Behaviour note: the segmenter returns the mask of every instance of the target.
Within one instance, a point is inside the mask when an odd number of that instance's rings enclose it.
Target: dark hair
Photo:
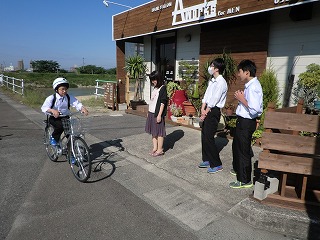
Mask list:
[[[255,77],[256,75],[256,66],[254,62],[250,60],[242,60],[239,64],[237,68],[239,72],[240,68],[241,69],[244,71],[249,71],[250,73],[250,77]]]
[[[150,82],[154,81],[152,80],[157,80],[157,83],[155,87],[157,88],[161,87],[164,83],[164,80],[161,75],[158,71],[154,71],[150,73],[149,76]]]
[[[210,65],[212,65],[213,63],[215,69],[216,67],[219,71],[219,74],[223,74],[223,73],[225,69],[225,64],[223,59],[221,58],[217,58],[215,59],[212,61],[211,61]]]

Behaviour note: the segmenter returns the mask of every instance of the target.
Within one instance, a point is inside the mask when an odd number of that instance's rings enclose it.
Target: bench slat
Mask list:
[[[307,175],[320,176],[320,159],[314,158],[303,157],[291,156],[276,154],[264,151],[259,154],[258,168],[278,171],[285,172],[301,174]]]
[[[320,132],[320,116],[314,115],[300,114],[281,112],[266,112],[265,117],[264,124],[264,128],[279,129],[288,130],[299,131],[316,132]]]
[[[301,154],[301,153],[308,154],[316,155],[320,157],[320,138],[302,136],[296,135],[291,135],[289,136],[286,134],[277,133],[263,132],[262,137],[262,148],[264,149],[275,150],[286,152]]]

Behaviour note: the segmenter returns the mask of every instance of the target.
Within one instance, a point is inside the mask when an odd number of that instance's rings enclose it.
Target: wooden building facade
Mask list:
[[[267,68],[271,66],[275,71],[277,75],[283,103],[285,102],[285,94],[290,80],[296,81],[299,73],[304,72],[307,65],[311,63],[320,64],[320,2],[312,0],[250,0],[242,1],[230,0],[226,1],[222,0],[158,0],[149,2],[137,7],[113,16],[113,38],[116,42],[117,72],[117,79],[125,79],[125,73],[124,69],[127,43],[138,43],[144,45],[144,54],[149,72],[156,70],[161,71],[166,78],[173,81],[182,80],[179,71],[179,61],[196,61],[200,72],[207,60],[211,59],[224,51],[231,54],[234,59],[238,62],[244,59],[251,59],[257,64],[257,77]],[[234,90],[244,87],[238,81],[229,87],[228,101],[232,103]],[[144,98],[147,102],[150,98],[150,84],[146,80],[144,88]]]

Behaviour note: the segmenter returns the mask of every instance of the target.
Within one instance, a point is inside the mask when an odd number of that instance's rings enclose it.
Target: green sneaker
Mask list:
[[[253,187],[253,185],[251,181],[250,182],[245,184],[241,182],[237,181],[233,182],[232,181],[229,185],[230,188],[236,189],[245,188],[249,188]]]
[[[231,175],[236,176],[236,173],[234,169],[231,169],[230,172]]]

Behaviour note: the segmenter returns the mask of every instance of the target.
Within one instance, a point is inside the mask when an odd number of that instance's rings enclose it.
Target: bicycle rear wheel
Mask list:
[[[52,126],[48,126],[45,128],[44,139],[44,143],[47,154],[50,160],[56,162],[59,156],[57,150],[57,146],[50,145],[50,138],[52,134],[53,130],[53,128]]]
[[[89,148],[84,140],[80,137],[74,137],[73,140],[73,152],[71,148],[71,143],[68,152],[69,164],[70,162],[71,169],[76,179],[81,182],[85,182],[89,179],[91,172],[91,160],[89,150]]]

